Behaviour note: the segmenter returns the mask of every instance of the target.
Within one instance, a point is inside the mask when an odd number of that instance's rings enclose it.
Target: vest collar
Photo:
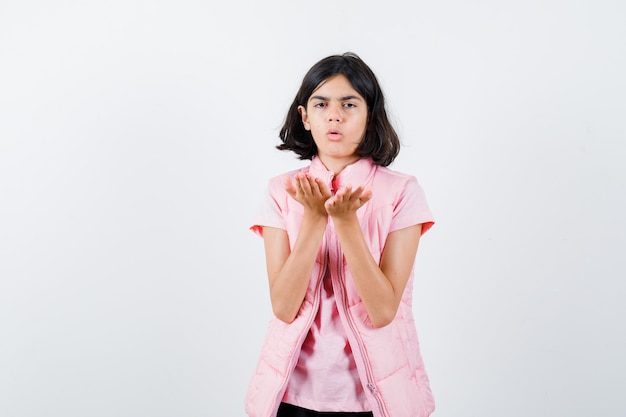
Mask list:
[[[310,165],[309,172],[315,177],[322,179],[329,187],[333,193],[342,187],[348,185],[355,187],[366,184],[376,166],[370,158],[362,158],[344,168],[340,173],[335,176],[333,172],[328,170],[324,165],[319,157],[315,156],[312,160]]]

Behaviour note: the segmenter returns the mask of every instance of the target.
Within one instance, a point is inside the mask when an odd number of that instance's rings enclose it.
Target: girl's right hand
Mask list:
[[[329,216],[325,207],[325,202],[333,195],[327,185],[321,180],[312,176],[307,173],[297,173],[292,180],[289,176],[285,178],[285,189],[292,198],[304,206],[305,212],[309,212],[315,214],[325,217]]]

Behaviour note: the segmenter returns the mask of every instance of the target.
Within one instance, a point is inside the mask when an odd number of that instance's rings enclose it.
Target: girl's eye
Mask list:
[[[326,103],[322,102],[321,102],[314,104],[314,107],[318,108],[322,108],[326,106]]]
[[[344,103],[344,107],[351,108],[353,108],[357,106],[353,103]]]

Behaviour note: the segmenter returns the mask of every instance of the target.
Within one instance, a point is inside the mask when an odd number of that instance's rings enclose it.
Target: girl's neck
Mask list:
[[[337,159],[332,158],[324,157],[317,155],[320,159],[324,166],[336,176],[346,167],[354,163],[360,159],[360,157],[355,155],[353,157]]]

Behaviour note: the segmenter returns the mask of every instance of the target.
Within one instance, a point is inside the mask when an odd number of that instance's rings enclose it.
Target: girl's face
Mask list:
[[[368,114],[367,105],[364,98],[354,89],[348,79],[343,75],[336,75],[324,81],[311,95],[305,107],[300,105],[298,110],[301,115],[305,129],[310,131],[318,149],[318,155],[327,168],[337,173],[346,166],[359,159],[355,152],[365,135]]]

